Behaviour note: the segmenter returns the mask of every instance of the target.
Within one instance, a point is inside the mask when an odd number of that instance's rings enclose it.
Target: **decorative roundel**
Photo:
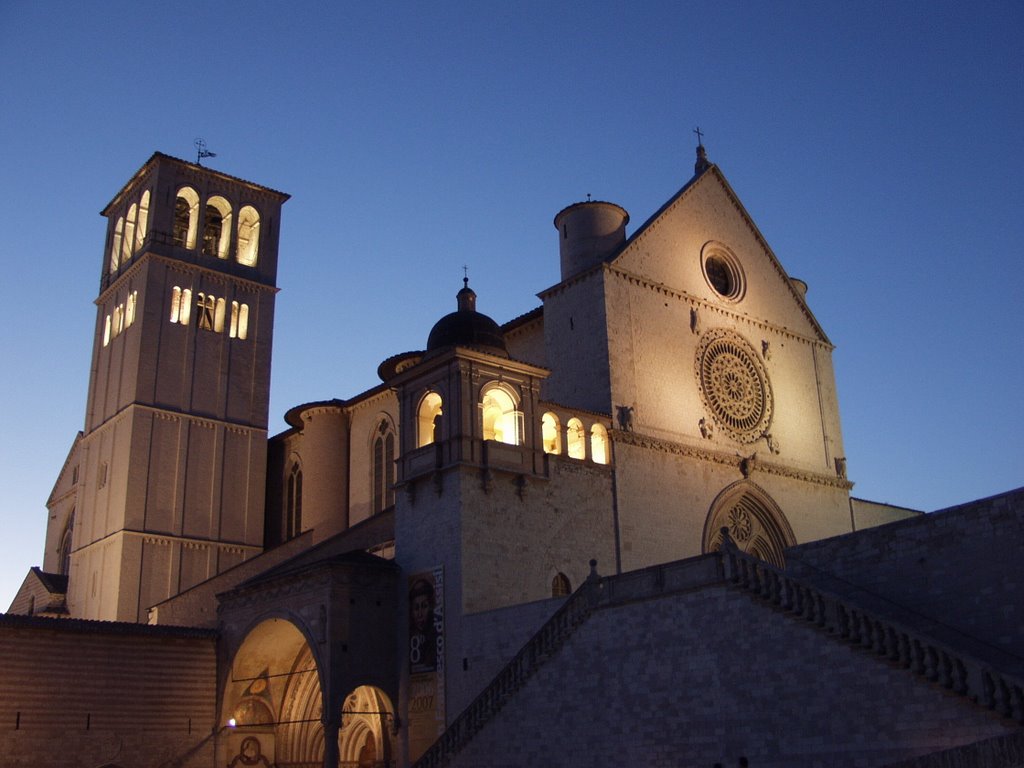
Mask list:
[[[697,350],[696,365],[700,390],[705,405],[718,425],[733,439],[746,443],[759,439],[766,431],[771,421],[773,406],[772,391],[766,370],[755,352],[740,335],[725,329],[714,329],[704,335]]]

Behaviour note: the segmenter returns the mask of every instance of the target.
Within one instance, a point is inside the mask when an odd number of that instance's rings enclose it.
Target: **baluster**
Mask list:
[[[841,604],[837,604],[836,607],[837,629],[840,636],[844,638],[849,638],[850,633],[849,618],[848,612],[845,606]]]
[[[1004,717],[1010,718],[1013,714],[1013,705],[1010,690],[1004,678],[1001,675],[998,680],[998,686],[1000,706],[999,710]]]
[[[904,668],[910,668],[912,661],[912,655],[909,637],[904,633],[900,633],[898,640],[898,657],[900,665]]]
[[[995,685],[991,674],[988,670],[984,670],[982,674],[983,684],[983,702],[987,707],[991,709],[995,707]]]
[[[941,682],[946,689],[953,689],[953,660],[944,650],[941,655]]]
[[[1024,691],[1020,686],[1014,685],[1012,691],[1012,697],[1015,704],[1017,715],[1017,721],[1022,724],[1024,724]]]
[[[967,671],[964,664],[961,659],[956,658],[954,662],[954,691],[961,695],[966,695],[968,689],[967,682]]]
[[[888,657],[890,661],[898,662],[900,658],[900,649],[899,640],[895,628],[889,625],[886,632],[888,651]]]
[[[785,577],[782,577],[783,597],[782,607],[787,611],[792,611],[793,607],[793,586],[791,580]]]
[[[923,676],[925,673],[925,655],[923,647],[918,639],[914,639],[912,642],[912,668],[915,673]]]
[[[937,681],[939,676],[938,665],[938,656],[936,650],[933,646],[929,645],[927,649],[926,660],[926,676],[929,681]]]
[[[819,627],[825,627],[827,622],[826,604],[823,596],[818,592],[816,596],[817,612],[816,622]]]

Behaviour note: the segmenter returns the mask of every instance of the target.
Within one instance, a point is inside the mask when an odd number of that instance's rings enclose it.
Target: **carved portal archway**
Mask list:
[[[722,543],[721,528],[728,528],[730,536],[740,550],[781,568],[785,565],[783,551],[797,542],[788,521],[779,506],[764,489],[747,480],[737,482],[723,490],[712,503],[705,523],[703,535],[703,553],[718,551]]]
[[[249,631],[232,660],[224,691],[222,721],[226,728],[225,756],[230,765],[286,765],[291,762],[321,763],[323,752],[322,702],[319,670],[306,636],[295,624],[285,618],[270,618],[259,623]]]

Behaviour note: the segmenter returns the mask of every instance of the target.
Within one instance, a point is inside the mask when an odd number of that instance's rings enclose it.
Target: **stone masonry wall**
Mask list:
[[[966,643],[981,640],[1015,656],[1017,675],[1024,671],[1024,575],[1019,567],[1020,554],[1024,549],[1024,488],[1008,493],[848,535],[799,546],[787,551],[787,562],[794,575],[820,582],[823,588],[842,593],[857,589],[889,602],[892,608],[924,620],[937,621],[964,634]]]
[[[462,768],[518,766],[689,766],[736,765],[740,755],[748,758],[753,768],[849,768],[875,766],[1011,732],[1019,726],[831,637],[804,622],[781,613],[732,588],[718,585],[679,595],[601,610],[590,617],[450,764]]]
[[[0,653],[4,674],[0,690],[0,763],[8,768],[35,768],[46,765],[89,768],[109,764],[139,766],[148,765],[211,766],[213,758],[216,691],[215,634],[198,630],[174,630],[121,624],[6,616],[0,618]]]

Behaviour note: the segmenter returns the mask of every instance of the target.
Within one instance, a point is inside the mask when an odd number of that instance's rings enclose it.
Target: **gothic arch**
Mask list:
[[[370,485],[371,511],[376,514],[394,505],[394,485],[396,478],[396,469],[395,465],[397,446],[397,431],[391,415],[383,411],[378,414],[368,435],[367,448],[371,461],[369,481]]]
[[[797,542],[788,521],[779,506],[763,488],[748,480],[741,480],[725,488],[712,503],[704,525],[702,551],[706,553],[720,550],[722,542],[721,528],[728,528],[731,537],[740,550],[781,568],[785,565],[783,551]]]

